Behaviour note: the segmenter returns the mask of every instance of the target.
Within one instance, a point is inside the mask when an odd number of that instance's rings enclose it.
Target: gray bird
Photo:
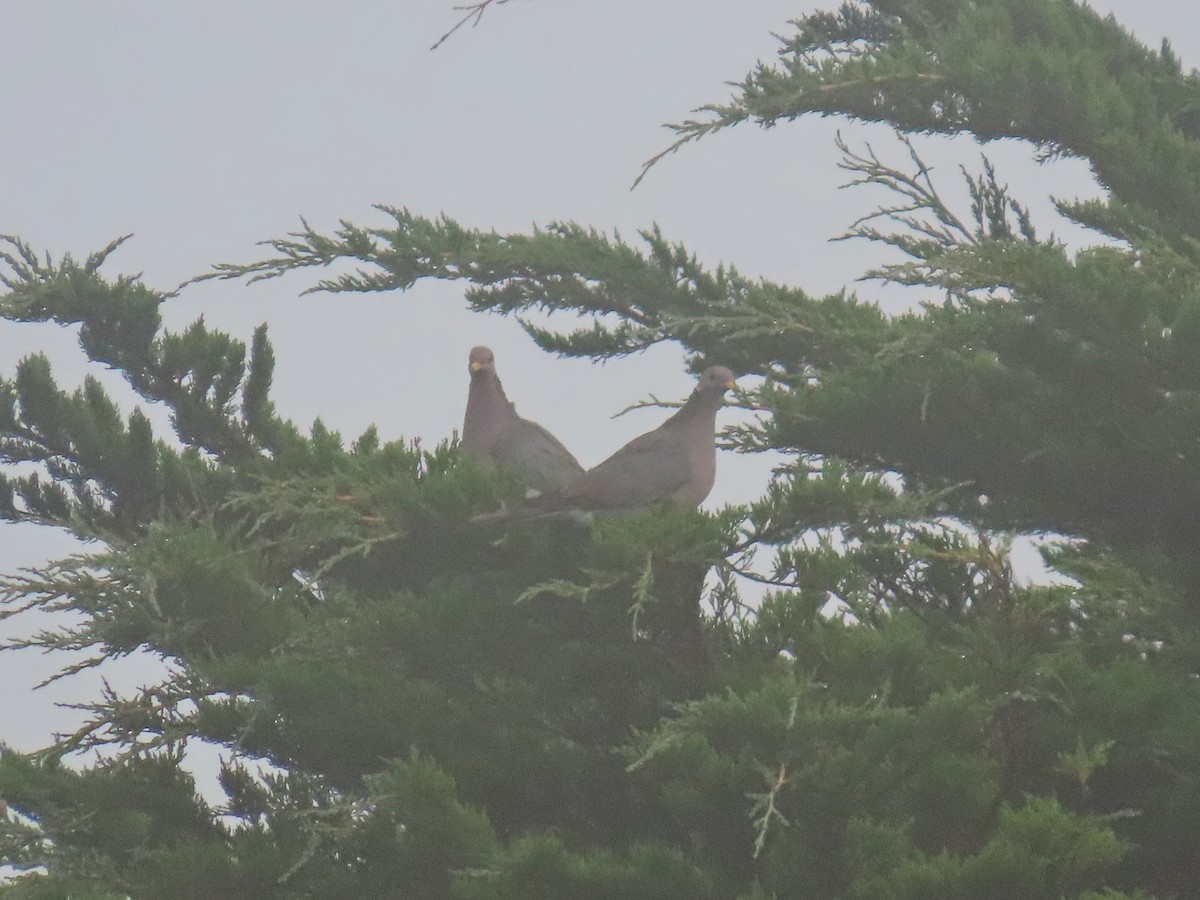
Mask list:
[[[520,417],[507,397],[497,376],[492,350],[478,345],[469,352],[470,384],[461,440],[462,449],[484,466],[498,466],[519,478],[532,490],[541,493],[558,488],[583,473],[583,468],[561,442],[540,425]]]
[[[613,511],[640,508],[665,500],[687,507],[696,507],[706,498],[714,483],[716,454],[714,438],[716,413],[723,403],[725,392],[735,387],[735,376],[728,368],[718,366],[706,369],[685,405],[658,428],[634,439],[598,465],[556,489],[548,492],[515,509],[478,517],[480,521],[493,519],[528,520],[570,511]]]

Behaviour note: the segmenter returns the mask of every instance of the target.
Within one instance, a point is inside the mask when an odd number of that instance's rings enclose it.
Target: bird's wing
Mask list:
[[[587,509],[617,509],[646,506],[671,495],[688,481],[690,476],[684,444],[679,435],[659,429],[640,436],[624,446],[606,460],[569,483],[555,494],[554,505]]]
[[[529,486],[540,492],[553,490],[565,484],[583,473],[583,468],[562,443],[543,427],[529,420],[518,419],[505,432],[494,451],[497,458],[508,467]]]

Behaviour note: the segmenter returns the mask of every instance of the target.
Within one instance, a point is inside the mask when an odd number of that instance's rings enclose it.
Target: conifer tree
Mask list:
[[[1200,879],[1200,528],[1200,77],[1082,5],[1066,0],[874,0],[800,18],[776,59],[750,73],[732,98],[677,126],[676,148],[744,121],[771,127],[813,113],[894,124],[903,143],[920,132],[1023,140],[1038,154],[1086,158],[1106,190],[1105,200],[1058,203],[1061,213],[1095,231],[1096,245],[1077,253],[1046,236],[989,165],[967,174],[970,209],[948,206],[913,144],[909,169],[846,143],[844,168],[896,196],[850,232],[905,254],[873,274],[928,292],[919,311],[896,317],[845,293],[822,297],[701,263],[654,228],[635,245],[571,222],[506,236],[383,206],[384,225],[290,234],[260,263],[219,266],[212,277],[252,280],[353,259],[360,269],[314,285],[329,292],[403,291],[422,278],[463,279],[472,309],[511,315],[532,308],[591,314],[595,324],[569,333],[527,327],[546,351],[606,359],[674,340],[702,367],[719,362],[754,377],[738,399],[759,416],[723,438],[736,451],[782,450],[788,460],[755,503],[711,514],[660,508],[571,528],[534,522],[498,534],[469,520],[523,494],[511,477],[474,468],[453,443],[381,442],[372,429],[348,443],[319,423],[304,431],[280,416],[269,399],[274,354],[262,328],[246,343],[197,323],[180,334],[163,329],[159,308],[171,295],[100,271],[115,244],[84,261],[50,259],[9,238],[0,314],[11,320],[79,325],[82,352],[170,411],[176,439],[156,436],[142,411],[120,411],[96,380],[64,391],[43,356],[26,357],[0,385],[0,515],[67,529],[91,542],[84,552],[0,583],[8,615],[35,608],[59,614],[62,625],[22,643],[87,652],[80,668],[141,649],[168,663],[164,682],[134,694],[93,697],[85,726],[40,754],[0,754],[0,856],[29,873],[0,888],[8,898],[402,897],[461,900],[902,898],[1076,900],[1195,896]],[[1021,531],[1064,535],[1046,559],[1065,579],[1030,586],[1013,579],[1007,547]],[[224,747],[223,800],[198,798],[183,757],[197,740]],[[766,588],[753,604],[738,592],[748,580]]]

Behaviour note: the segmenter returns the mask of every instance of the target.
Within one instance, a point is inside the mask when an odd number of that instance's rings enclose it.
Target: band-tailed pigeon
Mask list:
[[[495,465],[516,475],[530,488],[540,493],[560,487],[581,474],[584,470],[571,453],[543,427],[518,415],[513,404],[508,400],[496,373],[492,350],[478,345],[469,352],[470,384],[461,440],[462,449],[485,466]]]
[[[716,413],[723,403],[725,392],[735,386],[735,376],[728,368],[718,366],[706,369],[685,405],[658,428],[634,439],[598,465],[560,487],[535,498],[518,508],[477,519],[532,519],[567,511],[613,511],[645,507],[664,499],[688,507],[699,506],[714,484],[716,455],[714,439]]]

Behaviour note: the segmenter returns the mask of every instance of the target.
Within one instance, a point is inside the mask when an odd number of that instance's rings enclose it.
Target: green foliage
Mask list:
[[[908,157],[900,168],[843,142],[844,170],[893,196],[845,236],[889,245],[904,257],[869,274],[933,293],[920,311],[892,318],[844,293],[820,297],[701,262],[651,227],[639,246],[569,222],[507,236],[384,206],[385,227],[309,228],[273,243],[273,259],[219,267],[209,278],[265,278],[351,259],[361,268],[312,288],[338,292],[405,290],[423,278],[464,279],[472,309],[518,315],[529,309],[584,315],[579,330],[526,326],[535,342],[555,352],[606,359],[676,340],[694,356],[762,377],[737,397],[755,416],[721,438],[736,452],[778,451],[784,459],[758,501],[709,514],[658,506],[620,517],[485,526],[471,518],[522,497],[522,484],[472,466],[453,443],[383,442],[372,428],[348,445],[318,420],[306,433],[278,415],[269,396],[274,355],[263,327],[246,344],[197,322],[178,334],[163,329],[158,307],[172,296],[98,271],[119,241],[85,261],[41,259],[16,238],[6,238],[3,317],[80,326],[81,350],[172,413],[173,440],[157,438],[141,410],[123,413],[94,378],[64,391],[37,354],[0,381],[0,517],[63,527],[94,542],[85,553],[0,580],[4,616],[41,609],[59,624],[10,645],[82,651],[66,673],[139,651],[165,660],[163,682],[82,702],[85,724],[39,755],[0,754],[0,858],[27,874],[0,888],[10,898],[120,897],[713,898],[1034,898],[1084,900],[1188,896],[1200,879],[1195,849],[1200,811],[1200,556],[1194,547],[1200,506],[1200,243],[1199,81],[1084,6],[1059,0],[878,0],[802,17],[774,63],[751,72],[730,102],[678,127],[679,145],[745,120],[768,126],[811,112],[893,123]],[[965,174],[969,210],[952,209],[904,131],[1023,138],[1041,153],[1085,156],[1111,194],[1059,210],[1110,240],[1074,254],[1041,230],[988,161]],[[1061,535],[1044,553],[1059,581],[1026,585],[1013,577],[1010,551],[1018,531]],[[221,799],[200,800],[183,764],[197,741],[222,748]]]
[[[883,875],[867,876],[854,883],[851,896],[892,900],[926,898],[974,900],[981,898],[1029,897],[1033,900],[1050,900],[1066,896],[1088,897],[1080,890],[1094,880],[1096,871],[1113,865],[1122,855],[1119,843],[1101,823],[1069,813],[1052,799],[1034,798],[1018,808],[1002,809],[995,836],[976,854],[962,859],[943,854],[932,857],[916,852]],[[857,855],[873,855],[876,847],[904,837],[864,822],[853,831]],[[1112,897],[1126,896],[1113,892]]]
[[[585,900],[699,900],[711,896],[710,887],[701,873],[678,853],[647,845],[635,845],[623,856],[603,851],[574,853],[565,848],[560,840],[550,835],[516,840],[495,868],[484,872],[469,872],[461,875],[451,896],[465,900],[554,900],[565,896]]]

